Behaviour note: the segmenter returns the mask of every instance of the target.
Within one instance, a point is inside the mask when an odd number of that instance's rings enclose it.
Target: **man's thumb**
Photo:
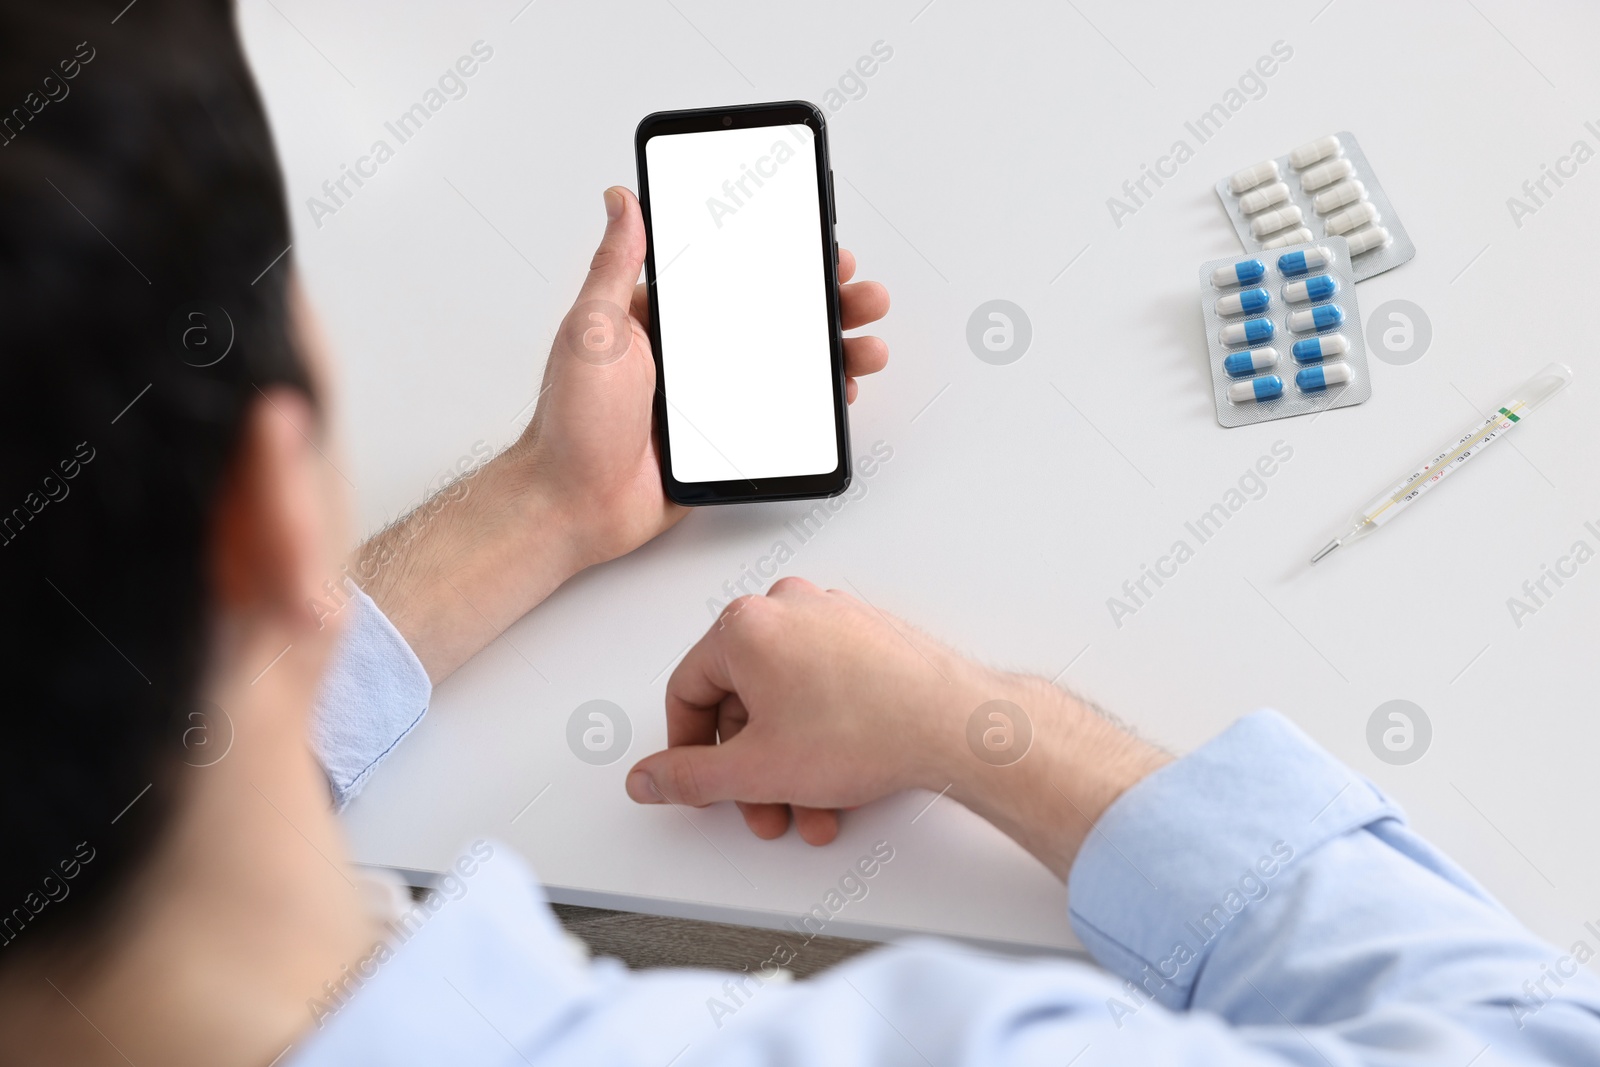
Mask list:
[[[594,300],[604,301],[625,310],[629,307],[645,258],[646,242],[642,216],[638,202],[632,192],[621,186],[615,186],[605,190],[604,197],[608,222],[603,238],[592,260],[589,272],[579,297],[579,301]]]
[[[750,794],[752,785],[744,781],[745,775],[740,763],[740,751],[736,741],[728,744],[672,747],[641,760],[628,774],[626,788],[630,798],[639,803],[669,803],[699,806],[726,800],[758,800],[762,798]]]

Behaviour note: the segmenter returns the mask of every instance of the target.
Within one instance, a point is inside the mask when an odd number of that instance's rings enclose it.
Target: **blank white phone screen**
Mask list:
[[[839,466],[826,287],[824,283],[815,134],[803,124],[653,136],[646,145],[654,255],[672,476],[682,483],[830,474]]]

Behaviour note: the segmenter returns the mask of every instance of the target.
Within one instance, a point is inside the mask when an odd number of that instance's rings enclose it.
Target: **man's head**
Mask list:
[[[302,664],[287,668],[301,690],[312,684],[328,639],[307,622],[307,600],[334,571],[333,547],[340,539],[320,451],[311,379],[290,275],[284,193],[265,113],[245,64],[228,3],[143,0],[119,16],[101,3],[8,4],[0,21],[0,599],[6,613],[5,730],[0,742],[0,966],[18,944],[82,928],[138,869],[192,791],[201,743],[222,741],[230,709],[208,706],[218,693],[242,693],[271,643],[302,643]]]

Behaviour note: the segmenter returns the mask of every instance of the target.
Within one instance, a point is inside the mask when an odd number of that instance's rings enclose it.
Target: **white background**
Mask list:
[[[1505,602],[1600,518],[1593,426],[1600,407],[1600,353],[1591,342],[1600,160],[1590,162],[1518,229],[1505,204],[1600,118],[1600,10],[1579,2],[1298,0],[1281,3],[859,3],[563,2],[352,5],[246,0],[242,17],[279,135],[297,229],[294,255],[342,353],[349,478],[367,531],[418,502],[426,485],[480,440],[505,445],[526,421],[553,330],[573,300],[603,227],[602,188],[633,181],[633,127],[651,110],[803,97],[820,103],[880,40],[893,54],[830,119],[841,240],[893,294],[890,370],[865,382],[850,417],[858,455],[881,439],[894,453],[809,543],[786,531],[800,504],[703,509],[633,556],[576,578],[439,689],[427,720],[380,772],[349,817],[358,856],[416,868],[439,867],[459,842],[492,834],[527,853],[559,899],[627,902],[661,911],[777,917],[810,908],[874,840],[892,841],[896,857],[839,920],[1058,945],[1070,944],[1063,889],[1018,848],[946,800],[903,796],[854,814],[829,848],[753,840],[732,809],[638,809],[622,793],[630,760],[661,745],[664,673],[710,622],[706,603],[783,538],[796,550],[783,572],[850,589],[988,661],[1057,677],[1181,753],[1257,706],[1273,705],[1403,804],[1426,833],[1544,935],[1566,947],[1600,911],[1593,775],[1600,760],[1600,560],[1589,564],[1518,630]],[[1363,318],[1388,299],[1415,300],[1434,322],[1432,351],[1409,367],[1372,362],[1373,399],[1323,416],[1224,430],[1214,420],[1194,270],[1239,248],[1210,185],[1223,174],[1340,128],[1353,130],[1420,249],[1414,261],[1357,287]],[[1308,571],[1304,560],[1362,503],[1555,355],[1574,365],[1574,386],[1393,525]],[[339,213],[315,229],[303,202],[481,37],[495,56]],[[1281,438],[1295,455],[1140,613],[1115,627],[1105,603]],[[1106,204],[1280,40],[1294,57],[1120,229]],[[596,697],[617,701],[633,718],[633,751],[608,767],[584,766],[564,746],[567,715]],[[1432,750],[1413,766],[1388,767],[1366,747],[1367,717],[1392,698],[1415,700],[1433,719]],[[1027,309],[1033,347],[1009,367],[980,363],[963,336],[972,310],[997,297]]]
[[[828,324],[814,135],[804,124],[656,136],[645,145],[651,184],[651,204],[673,473],[679,481],[696,482],[823,474],[838,468]],[[733,212],[713,214],[706,201],[714,197]],[[746,173],[770,170],[758,186]],[[777,145],[788,149],[779,164]]]

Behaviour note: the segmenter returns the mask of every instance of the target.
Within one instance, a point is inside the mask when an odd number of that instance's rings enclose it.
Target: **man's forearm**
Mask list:
[[[1021,675],[995,675],[993,699],[1009,701],[1026,715],[1033,740],[1025,756],[1010,765],[993,766],[976,756],[966,745],[952,746],[949,774],[952,796],[1014,839],[1065,881],[1081,845],[1102,813],[1123,793],[1172,759],[1168,754],[1133,736],[1069,693],[1040,678]]]
[[[532,471],[525,449],[517,445],[446,488],[359,548],[351,569],[353,576],[410,644],[435,684],[451,673],[585,565],[567,509]]]

